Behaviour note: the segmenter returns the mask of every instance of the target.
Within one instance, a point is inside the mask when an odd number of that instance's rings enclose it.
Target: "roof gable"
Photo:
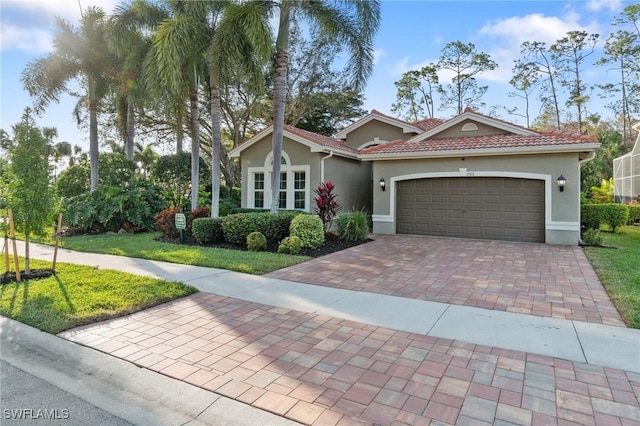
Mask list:
[[[334,154],[350,158],[357,158],[357,151],[351,148],[343,141],[324,136],[311,132],[293,127],[285,124],[283,134],[287,138],[302,144],[310,148],[311,152],[327,152],[334,151]],[[231,157],[240,157],[241,152],[273,133],[273,124],[258,133],[229,152]]]
[[[348,134],[374,120],[376,120],[402,129],[403,133],[420,133],[424,130],[415,123],[413,124],[384,114],[374,109],[370,113],[361,118],[350,125],[341,130],[336,134],[336,138],[341,139],[346,139]]]
[[[533,135],[537,134],[535,131],[498,119],[474,112],[470,109],[466,109],[463,113],[432,128],[408,140],[409,143],[416,142],[435,137],[439,134],[451,129],[461,124],[466,121],[474,122],[497,129],[505,133],[520,135]]]

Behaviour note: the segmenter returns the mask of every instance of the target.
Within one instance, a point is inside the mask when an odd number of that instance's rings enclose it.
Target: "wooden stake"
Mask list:
[[[54,254],[52,268],[55,274],[55,272],[58,249],[59,245],[63,214],[59,213],[57,224],[56,235],[55,241]]]
[[[12,209],[9,209],[8,211],[10,231],[12,241],[14,257],[14,262],[16,269],[16,281],[21,282],[20,268],[19,264],[19,260],[16,241],[14,223]]]
[[[5,267],[6,273],[8,273],[10,268],[9,251],[8,234],[5,228],[4,235],[4,244],[3,248],[5,261]]]

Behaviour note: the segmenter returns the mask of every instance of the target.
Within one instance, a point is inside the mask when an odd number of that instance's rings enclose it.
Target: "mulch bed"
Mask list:
[[[21,278],[22,281],[40,279],[49,277],[56,274],[53,269],[32,269],[28,275],[23,271],[20,272]],[[16,282],[16,273],[10,271],[0,275],[0,284],[7,284],[12,282]]]
[[[313,257],[319,257],[339,251],[365,243],[372,241],[370,238],[363,241],[346,241],[338,239],[334,240],[326,240],[322,247],[315,249],[303,248],[298,255]],[[246,246],[226,243],[220,243],[222,244],[208,245],[204,247],[210,247],[246,251],[247,250]],[[166,237],[160,237],[155,240],[175,244],[180,244],[180,240]],[[192,245],[197,246],[198,244],[194,237],[190,235],[185,237],[184,245]],[[278,245],[269,245],[266,251],[277,253]]]

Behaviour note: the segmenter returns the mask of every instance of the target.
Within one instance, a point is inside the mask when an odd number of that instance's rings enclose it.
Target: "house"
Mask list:
[[[373,232],[489,239],[556,244],[578,244],[580,232],[580,164],[591,159],[598,145],[592,137],[558,132],[538,132],[469,110],[448,120],[432,119],[408,122],[391,117],[374,110],[330,138],[288,126],[284,129],[280,207],[312,211],[313,190],[320,182],[329,181],[335,183],[338,200],[346,210],[366,209],[372,213]],[[240,158],[242,171],[242,207],[269,209],[272,127],[268,127],[230,152]]]
[[[633,129],[638,131],[638,137],[632,150],[626,154],[613,160],[614,188],[614,198],[616,202],[623,203],[627,203],[635,200],[640,202],[640,122],[634,125]]]

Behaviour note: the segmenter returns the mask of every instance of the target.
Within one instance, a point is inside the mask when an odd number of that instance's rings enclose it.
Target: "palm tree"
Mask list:
[[[197,119],[197,89],[199,84],[198,77],[204,76],[209,92],[211,111],[212,155],[212,197],[211,216],[217,218],[219,211],[221,132],[220,85],[225,83],[232,69],[240,63],[252,69],[258,61],[254,59],[267,57],[270,52],[270,35],[268,23],[268,11],[266,3],[261,1],[250,1],[239,3],[215,0],[189,1],[179,0],[172,3],[174,10],[173,19],[164,21],[159,28],[154,46],[156,53],[155,59],[165,85],[172,88],[174,93],[180,93],[184,86],[184,76],[189,74],[188,70],[193,70],[191,106],[192,130],[192,208],[197,208],[199,143],[199,127]]]
[[[53,152],[52,150],[54,161],[54,181],[57,180],[57,168],[59,163],[62,158],[67,157],[71,158],[72,152],[72,145],[68,142],[63,141],[56,143],[53,147]]]
[[[380,26],[380,0],[356,0],[344,2],[324,1],[311,2],[292,0],[282,0],[279,4],[280,12],[276,45],[273,100],[274,115],[272,147],[274,161],[272,170],[271,193],[272,197],[270,209],[272,213],[276,213],[279,207],[280,173],[282,146],[286,100],[289,38],[292,12],[297,12],[331,38],[337,40],[341,46],[346,47],[351,55],[347,68],[352,77],[352,85],[356,90],[360,90],[372,72],[373,64],[373,38]]]
[[[137,164],[140,170],[142,175],[147,179],[149,171],[153,165],[157,160],[159,156],[153,149],[155,143],[151,143],[143,147],[140,143],[135,143],[136,150],[134,156],[134,160]]]
[[[108,69],[113,62],[106,48],[106,16],[104,10],[92,5],[82,12],[81,25],[76,29],[60,18],[56,19],[57,32],[54,38],[54,50],[50,54],[30,62],[22,72],[21,81],[30,95],[35,98],[35,111],[41,112],[53,101],[57,103],[61,94],[65,92],[71,93],[66,84],[74,79],[84,84],[84,100],[89,113],[89,133],[90,147],[89,152],[91,167],[91,191],[98,186],[98,160],[99,152],[97,114],[98,102],[106,93],[108,86]]]

